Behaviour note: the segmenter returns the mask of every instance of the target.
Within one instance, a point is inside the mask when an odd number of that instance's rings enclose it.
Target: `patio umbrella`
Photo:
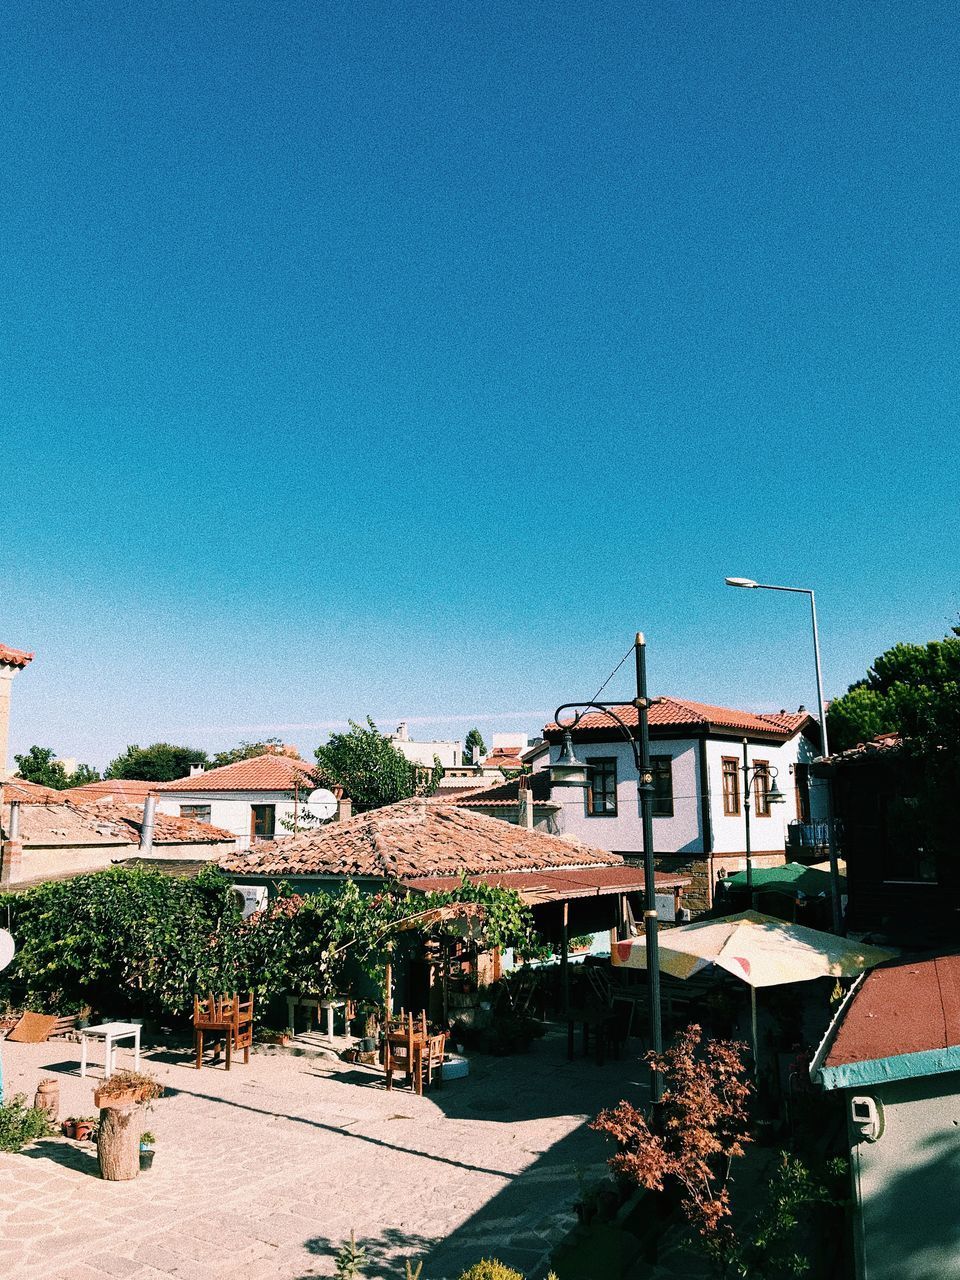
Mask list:
[[[754,1061],[757,1057],[756,988],[808,981],[823,977],[852,977],[898,954],[895,950],[872,946],[751,911],[699,922],[659,932],[660,970],[684,980],[710,967],[720,967],[748,984],[751,990],[752,1030]],[[647,968],[644,938],[613,942],[611,960],[615,966]]]
[[[800,894],[810,897],[829,896],[831,889],[831,876],[829,870],[822,870],[800,863],[792,862],[777,867],[756,869],[752,871],[753,892],[773,892],[793,897]],[[746,872],[738,872],[727,877],[722,883],[726,886],[746,887]],[[845,892],[845,879],[840,879],[841,890]]]

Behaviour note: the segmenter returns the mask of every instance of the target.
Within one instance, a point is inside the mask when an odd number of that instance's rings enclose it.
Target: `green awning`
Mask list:
[[[831,876],[828,871],[818,870],[801,863],[793,862],[777,867],[754,868],[752,878],[754,891],[781,893],[788,896],[803,894],[810,897],[829,896],[831,891]],[[747,887],[746,871],[733,874],[723,881],[724,886]],[[845,892],[846,885],[845,878],[841,876],[839,880],[841,892]]]

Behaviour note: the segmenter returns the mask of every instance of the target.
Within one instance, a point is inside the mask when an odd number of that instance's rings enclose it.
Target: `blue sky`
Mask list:
[[[589,696],[642,628],[655,691],[756,708],[815,704],[807,612],[801,598],[723,588],[726,573],[817,588],[828,693],[839,692],[893,641],[940,637],[960,609],[957,569],[960,109],[956,92],[960,31],[954,6],[726,3],[244,4],[24,3],[5,16],[0,93],[4,475],[0,639],[38,654],[16,684],[11,750],[39,742],[102,765],[128,742],[166,737],[213,748],[271,730],[309,750],[346,716],[408,717],[423,736],[537,727],[559,701]]]

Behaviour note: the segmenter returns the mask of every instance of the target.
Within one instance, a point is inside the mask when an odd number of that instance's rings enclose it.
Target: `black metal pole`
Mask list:
[[[745,829],[746,878],[750,907],[753,907],[753,875],[751,841],[750,812],[750,778],[748,758],[748,740],[743,738],[743,774]]]
[[[650,752],[645,651],[645,641],[642,633],[637,633],[635,643],[639,751],[638,794],[642,822],[645,902],[644,917],[649,1000],[649,1032],[651,1049],[659,1056],[663,1052],[660,984],[660,974],[652,812],[653,786]],[[661,1101],[662,1081],[660,1072],[653,1068],[651,1076],[651,1100],[655,1105]]]

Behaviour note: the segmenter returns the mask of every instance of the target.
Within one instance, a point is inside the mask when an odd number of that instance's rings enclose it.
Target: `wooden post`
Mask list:
[[[563,1007],[565,1015],[569,1012],[570,1004],[570,992],[568,954],[568,938],[569,904],[566,899],[562,904],[561,955],[561,971],[563,994]]]
[[[388,1023],[392,1015],[392,982],[393,978],[392,967],[392,961],[393,943],[389,941],[386,945],[387,957],[385,972],[384,997],[384,1005],[386,1017]]]
[[[106,1180],[132,1180],[139,1175],[139,1152],[142,1129],[139,1105],[120,1107],[101,1107],[100,1112],[100,1127],[97,1145],[99,1166],[102,1178]]]

